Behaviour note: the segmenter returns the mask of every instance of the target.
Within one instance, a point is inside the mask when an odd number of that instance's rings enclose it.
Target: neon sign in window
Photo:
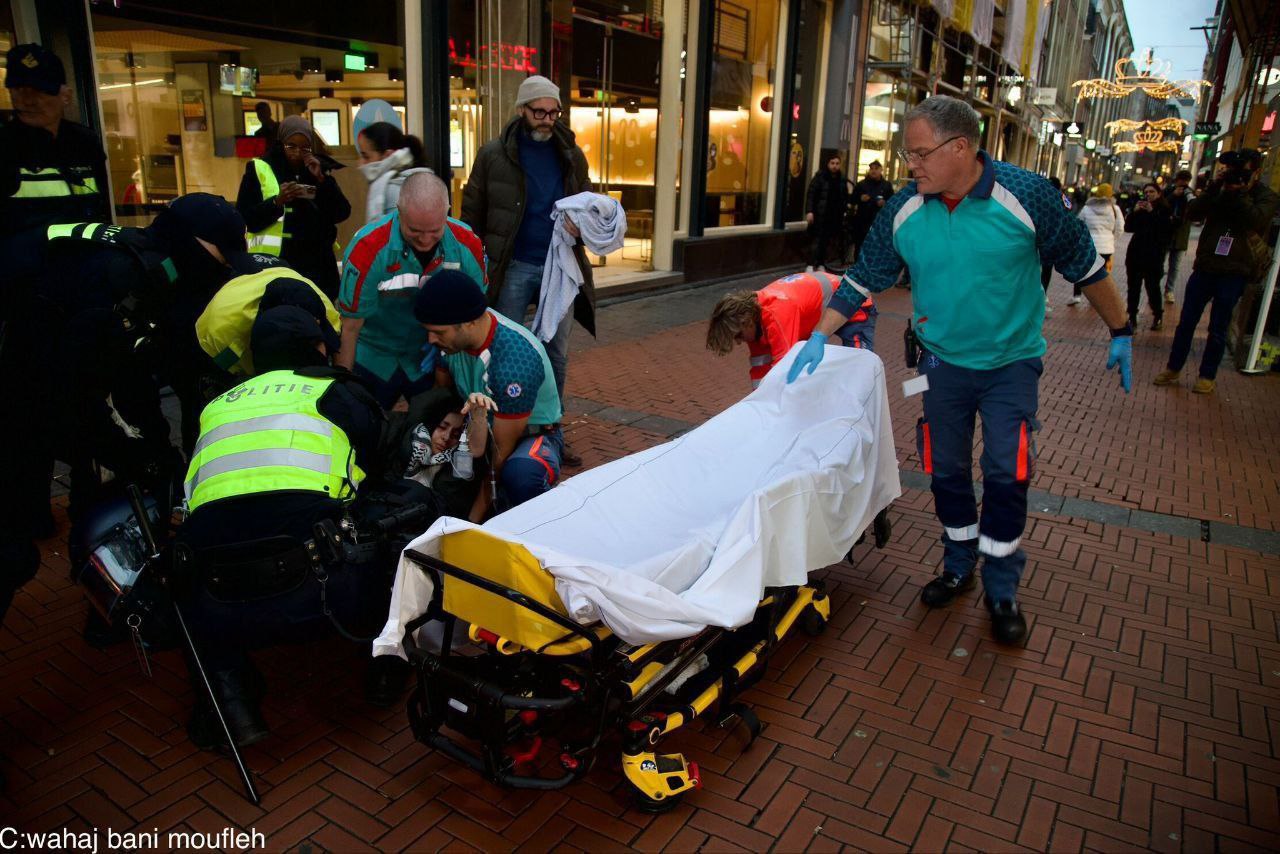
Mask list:
[[[537,73],[536,59],[537,49],[531,46],[495,42],[478,45],[478,57],[474,55],[471,40],[463,40],[461,53],[454,38],[449,38],[449,56],[451,64],[465,68],[487,67],[520,72]]]

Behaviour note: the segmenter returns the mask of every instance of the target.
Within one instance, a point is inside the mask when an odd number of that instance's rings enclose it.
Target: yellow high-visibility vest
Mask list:
[[[341,501],[351,501],[365,473],[356,465],[354,451],[344,430],[320,414],[316,405],[335,379],[302,376],[283,369],[258,376],[217,397],[206,406],[200,417],[201,432],[184,483],[187,508],[192,511],[210,502],[228,498],[273,492],[317,492]]]

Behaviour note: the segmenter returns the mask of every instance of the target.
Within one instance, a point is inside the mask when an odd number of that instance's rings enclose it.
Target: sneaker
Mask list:
[[[582,458],[572,450],[566,443],[563,448],[561,455],[561,463],[562,467],[575,468],[581,468],[583,464]]]
[[[1072,306],[1079,305],[1083,300],[1083,296],[1073,296],[1066,301],[1066,305]]]
[[[1158,331],[1162,330],[1163,326],[1163,321],[1162,317],[1157,317],[1153,322],[1151,327],[1152,331]]]
[[[1178,384],[1180,377],[1180,371],[1167,369],[1157,374],[1152,383],[1158,386],[1170,386]]]
[[[1209,394],[1213,393],[1216,387],[1216,380],[1200,377],[1195,383],[1191,391],[1196,394]]]
[[[998,602],[987,601],[987,605],[991,618],[993,635],[998,642],[1005,645],[1014,645],[1019,644],[1025,639],[1027,632],[1026,622],[1016,602],[1012,599]]]
[[[1170,289],[1165,291],[1164,295],[1164,299],[1165,303],[1170,304],[1174,303],[1175,299],[1174,294],[1172,289]]]
[[[949,572],[944,572],[924,587],[921,594],[922,603],[930,607],[942,607],[948,605],[959,595],[973,588],[975,581],[975,573],[971,572],[963,578],[957,576]]]

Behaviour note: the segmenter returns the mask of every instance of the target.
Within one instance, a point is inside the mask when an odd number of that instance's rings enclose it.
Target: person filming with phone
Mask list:
[[[312,280],[331,300],[336,299],[339,287],[337,262],[334,253],[337,225],[350,217],[351,207],[331,174],[342,165],[329,156],[323,141],[310,123],[300,116],[289,116],[280,123],[277,141],[264,157],[250,160],[242,180],[236,204],[249,229],[249,252],[278,257],[292,269]]]

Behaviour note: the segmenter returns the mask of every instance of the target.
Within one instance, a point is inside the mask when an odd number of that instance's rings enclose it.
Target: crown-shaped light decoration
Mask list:
[[[1134,132],[1133,141],[1139,145],[1146,146],[1163,141],[1164,136],[1162,132],[1153,130],[1141,130]]]
[[[1105,126],[1112,138],[1118,133],[1148,129],[1159,131],[1169,131],[1180,134],[1184,134],[1187,121],[1183,119],[1171,117],[1152,121],[1121,119],[1108,122]]]
[[[1140,66],[1130,57],[1120,57],[1114,65],[1114,79],[1097,78],[1077,81],[1071,85],[1078,90],[1078,100],[1103,97],[1122,98],[1138,90],[1155,99],[1186,98],[1198,101],[1203,89],[1212,85],[1207,80],[1188,80],[1174,81],[1169,79],[1171,65],[1166,61],[1156,59],[1149,50]]]

